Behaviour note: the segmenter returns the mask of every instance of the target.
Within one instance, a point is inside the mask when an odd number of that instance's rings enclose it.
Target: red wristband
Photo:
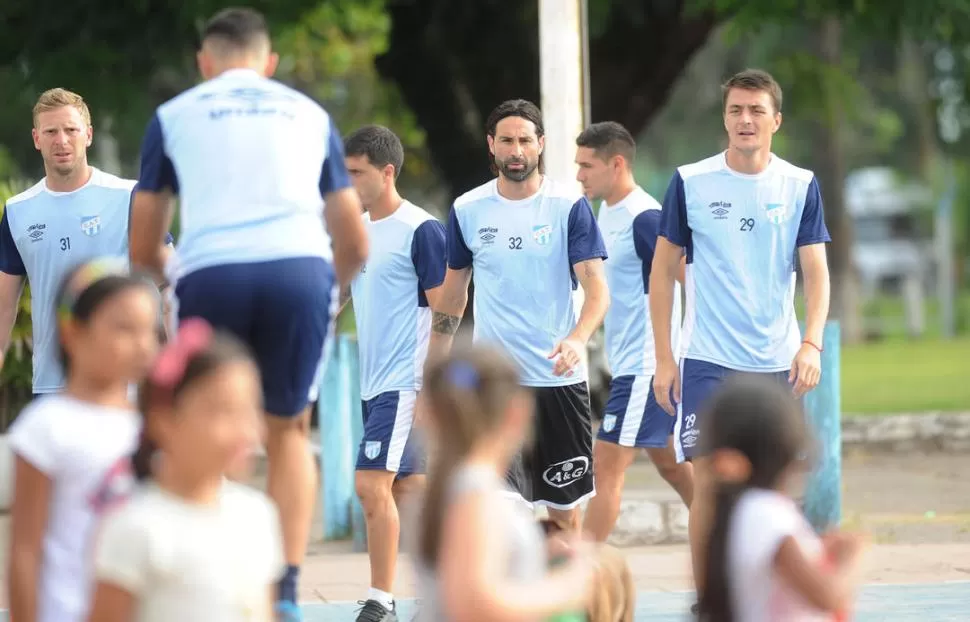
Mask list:
[[[823,348],[817,345],[813,342],[809,340],[804,340],[803,339],[802,344],[806,344],[811,346],[816,349],[819,353],[823,352]]]

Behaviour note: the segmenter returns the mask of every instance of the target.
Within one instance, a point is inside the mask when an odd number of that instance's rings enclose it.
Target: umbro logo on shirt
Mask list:
[[[720,201],[717,201],[710,203],[709,208],[716,219],[726,219],[732,205],[730,202]]]
[[[33,224],[28,227],[27,232],[28,236],[32,242],[42,241],[46,228],[46,224],[39,223],[37,224]]]
[[[497,233],[498,229],[494,227],[481,227],[478,231],[480,238],[484,245],[488,245],[493,243]]]

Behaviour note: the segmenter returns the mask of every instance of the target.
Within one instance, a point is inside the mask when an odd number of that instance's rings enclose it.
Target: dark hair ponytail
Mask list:
[[[714,482],[714,504],[713,521],[706,545],[703,585],[699,595],[700,622],[736,622],[729,574],[730,536],[732,521],[738,503],[746,491],[753,489],[776,490],[790,467],[797,462],[808,445],[804,415],[789,386],[757,375],[739,374],[726,380],[711,398],[702,412],[702,452],[710,460]],[[737,471],[719,463],[719,454],[736,461]]]
[[[718,483],[715,488],[714,510],[712,527],[708,535],[708,544],[706,553],[703,589],[699,601],[699,622],[735,622],[728,572],[728,562],[729,548],[728,537],[731,526],[731,519],[741,495],[748,489],[747,485],[740,484]]]

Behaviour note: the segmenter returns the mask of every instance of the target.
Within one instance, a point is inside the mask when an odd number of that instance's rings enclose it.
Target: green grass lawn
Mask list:
[[[970,336],[965,335],[950,341],[931,339],[913,340],[895,339],[882,342],[842,347],[842,411],[847,414],[871,414],[934,411],[970,411]]]

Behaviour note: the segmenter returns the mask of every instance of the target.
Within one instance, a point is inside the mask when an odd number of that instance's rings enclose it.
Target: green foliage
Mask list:
[[[20,300],[18,317],[12,331],[10,346],[5,356],[3,368],[0,372],[0,386],[30,391],[32,384],[32,352],[31,329],[30,294],[28,286]],[[25,181],[9,181],[0,181],[0,205],[4,205],[8,199],[29,188],[32,184]]]
[[[282,30],[275,44],[281,56],[279,77],[321,101],[338,121],[341,131],[345,136],[362,125],[374,123],[389,127],[399,136],[407,152],[407,157],[400,182],[403,186],[426,185],[432,174],[431,164],[424,150],[425,136],[397,89],[381,80],[374,66],[374,59],[387,50],[391,21],[385,10],[385,0],[333,0],[319,5],[296,23]]]

